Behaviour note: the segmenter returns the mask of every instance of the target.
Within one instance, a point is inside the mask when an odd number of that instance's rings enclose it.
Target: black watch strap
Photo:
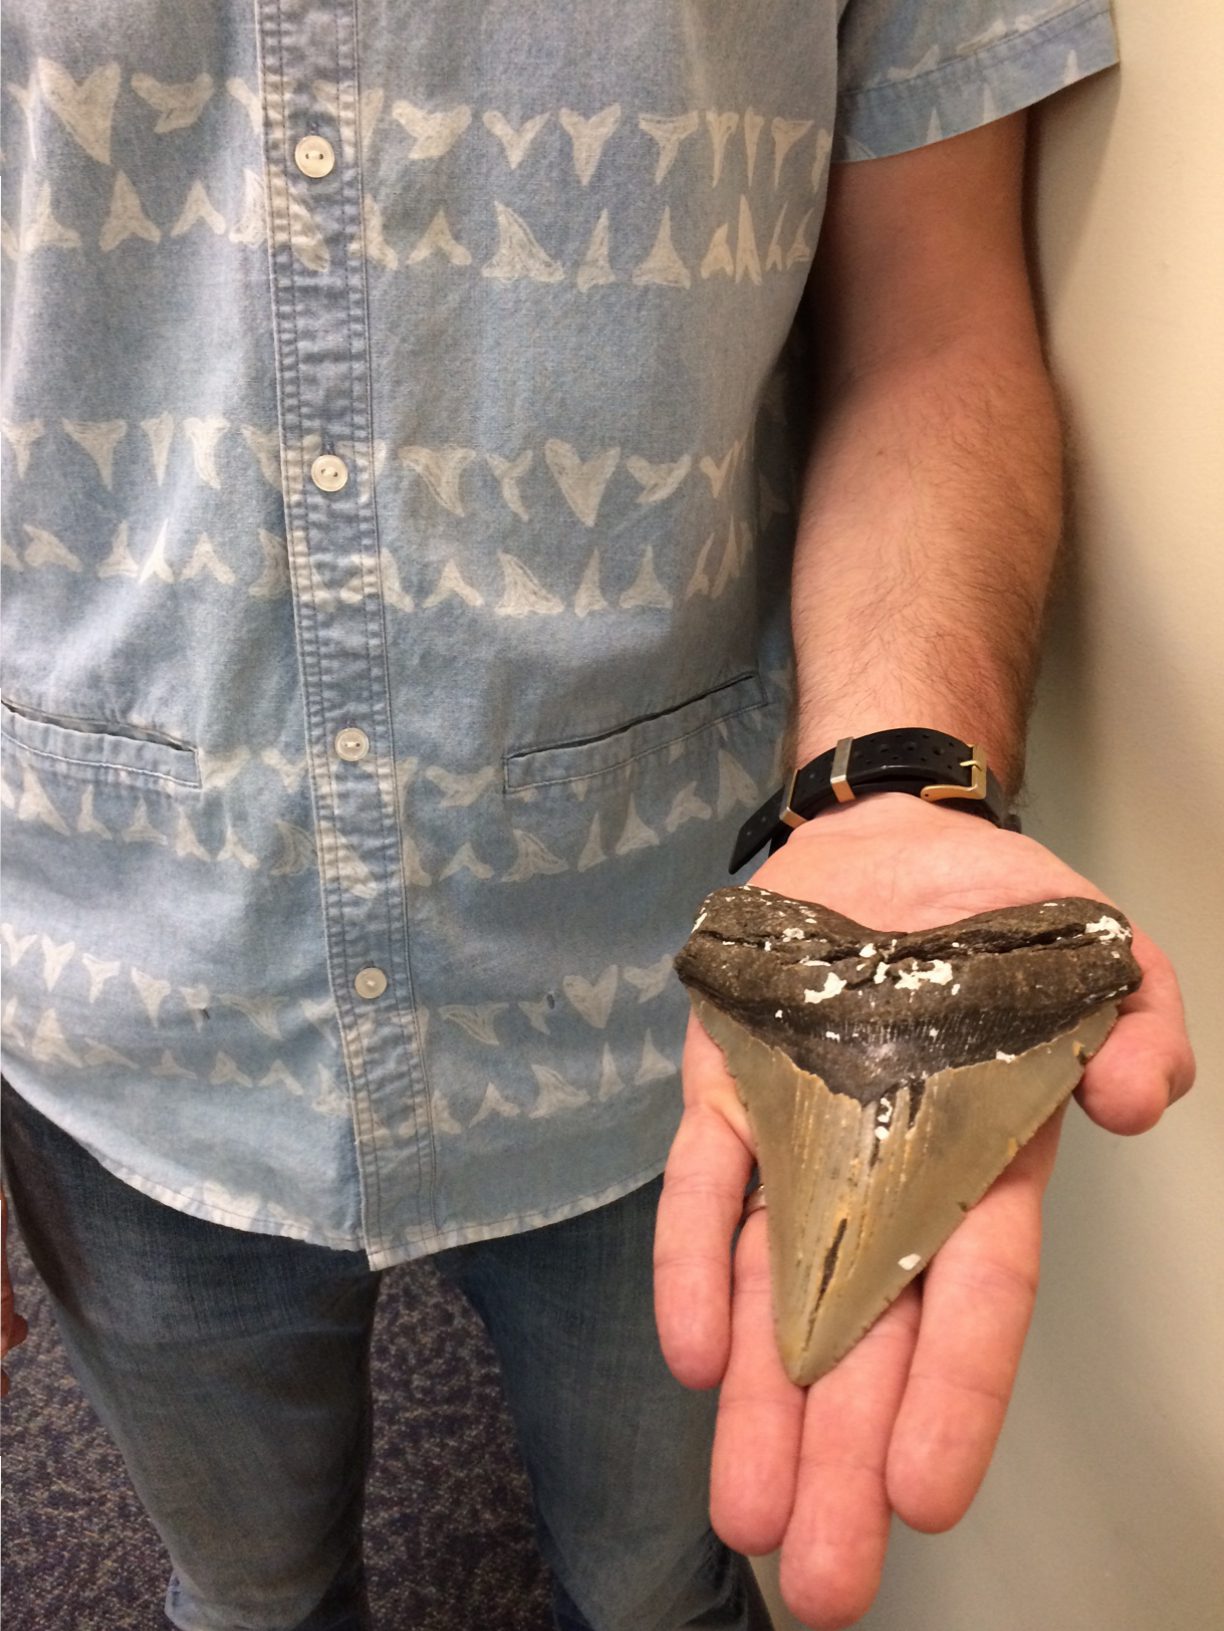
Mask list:
[[[1020,822],[1008,812],[1006,796],[980,750],[944,733],[923,728],[886,730],[855,738],[845,738],[799,770],[741,826],[728,869],[733,874],[770,841],[771,852],[781,846],[792,829],[829,808],[872,792],[903,792],[979,814],[999,825],[1018,830]]]

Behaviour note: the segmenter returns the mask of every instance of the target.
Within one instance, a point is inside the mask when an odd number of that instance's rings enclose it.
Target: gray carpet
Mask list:
[[[391,1270],[384,1279],[372,1357],[376,1407],[374,1464],[368,1494],[366,1550],[374,1621],[381,1631],[550,1631],[546,1571],[534,1544],[528,1491],[486,1334],[465,1301],[423,1262]],[[106,1437],[68,1369],[49,1310],[16,1231],[10,1229],[10,1260],[18,1306],[30,1321],[30,1336],[6,1363],[12,1385],[3,1407],[3,1611],[5,1631],[158,1631],[167,1624],[160,1610],[170,1565],[135,1497],[118,1454]]]

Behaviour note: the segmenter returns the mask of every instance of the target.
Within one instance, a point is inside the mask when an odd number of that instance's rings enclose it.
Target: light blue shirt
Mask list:
[[[125,1180],[168,1205],[229,1225],[365,1252],[372,1267],[563,1218],[621,1195],[660,1171],[676,1126],[687,997],[670,967],[704,893],[722,883],[737,826],[779,782],[791,673],[787,583],[803,422],[786,344],[817,241],[830,163],[910,149],[1000,117],[1114,61],[1106,0],[785,0],[750,8],[720,0],[623,0],[615,7],[544,0],[60,0],[8,0],[3,94],[5,306],[3,1069],[15,1088]]]

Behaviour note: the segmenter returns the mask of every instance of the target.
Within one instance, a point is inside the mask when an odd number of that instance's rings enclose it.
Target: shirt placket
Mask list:
[[[360,244],[362,226],[356,12],[350,0],[258,0],[270,262],[288,554],[330,981],[336,1004],[352,1106],[363,1241],[375,1264],[386,1251],[391,1217],[399,1234],[431,1232],[432,1148],[419,1048],[414,1035],[387,647],[380,593],[371,409],[369,328]],[[398,1193],[385,1192],[392,1173]]]

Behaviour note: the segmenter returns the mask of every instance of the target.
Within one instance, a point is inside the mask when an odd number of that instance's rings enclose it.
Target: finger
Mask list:
[[[1185,1029],[1184,1009],[1176,975],[1169,960],[1142,931],[1135,930],[1133,949],[1143,971],[1142,984],[1121,1004],[1119,1020],[1104,1045],[1087,1066],[1076,1096],[1090,1117],[1108,1130],[1128,1136],[1152,1128],[1168,1106],[1189,1091],[1195,1076],[1195,1061]]]
[[[714,1529],[733,1549],[753,1555],[771,1551],[781,1542],[792,1507],[806,1392],[787,1378],[778,1351],[774,1329],[764,1212],[758,1212],[747,1219],[736,1249],[730,1355],[720,1395],[711,1468],[711,1517]]]
[[[678,1381],[695,1389],[716,1386],[724,1374],[730,1346],[731,1242],[742,1213],[744,1192],[753,1164],[753,1155],[719,1111],[699,1103],[686,1109],[668,1157],[657,1215],[653,1256],[656,1323],[665,1360]]]
[[[917,1283],[910,1285],[836,1367],[808,1390],[796,1498],[780,1556],[780,1586],[787,1605],[800,1620],[820,1631],[854,1624],[865,1614],[877,1592],[889,1535],[891,1512],[885,1475],[889,1443],[902,1398],[919,1327],[921,1296]]]
[[[1039,1130],[936,1254],[924,1274],[922,1317],[913,1360],[888,1457],[887,1484],[892,1505],[913,1528],[933,1533],[952,1527],[967,1510],[985,1474],[1004,1420],[1036,1294],[1040,1255],[1042,1195],[1052,1168],[1065,1105]]]

